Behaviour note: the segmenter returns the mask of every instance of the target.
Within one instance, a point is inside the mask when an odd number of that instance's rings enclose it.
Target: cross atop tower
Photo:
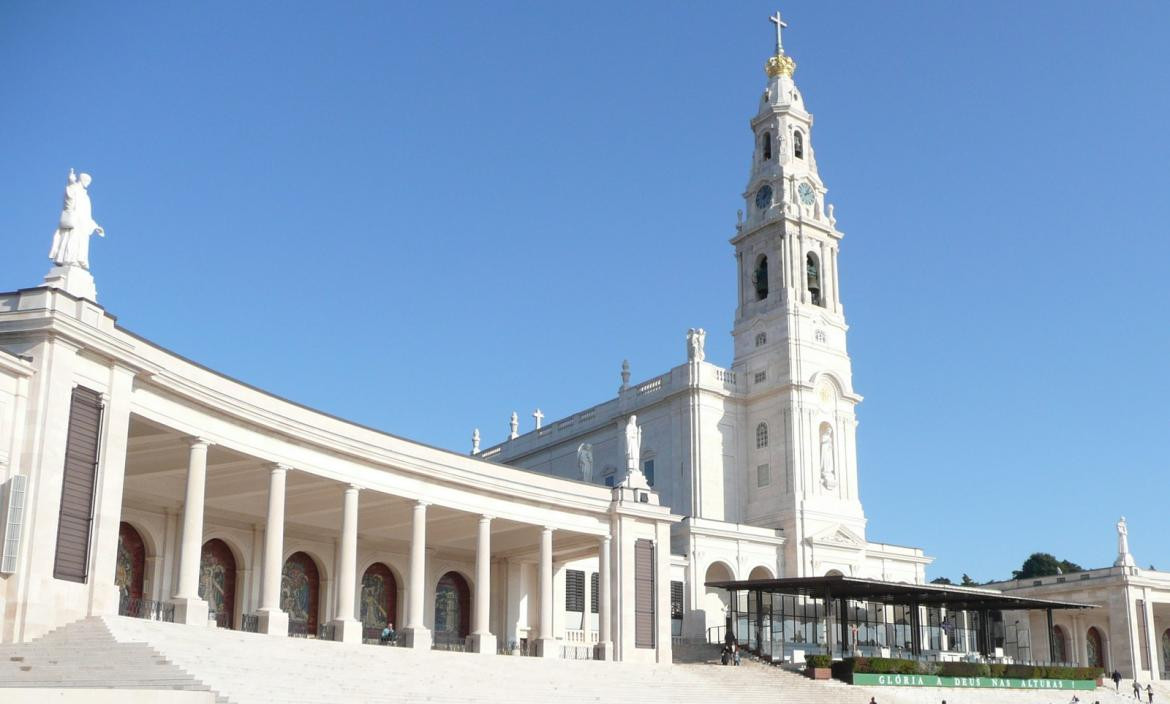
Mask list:
[[[769,20],[776,25],[776,55],[778,56],[783,55],[782,38],[782,29],[787,28],[788,25],[782,20],[780,12],[778,10],[774,16],[770,16]]]

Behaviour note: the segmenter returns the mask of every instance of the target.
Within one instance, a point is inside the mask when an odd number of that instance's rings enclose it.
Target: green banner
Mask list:
[[[1093,690],[1097,687],[1095,680],[1039,679],[1028,679],[1001,677],[959,677],[923,675],[852,673],[853,685],[868,685],[910,687],[977,688],[1012,689],[1081,690]]]

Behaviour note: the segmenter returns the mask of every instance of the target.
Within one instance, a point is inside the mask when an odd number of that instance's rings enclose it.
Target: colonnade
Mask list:
[[[209,605],[198,594],[208,450],[211,444],[206,438],[187,438],[189,450],[178,561],[179,572],[174,596],[176,622],[194,625],[206,625]],[[283,636],[288,634],[289,616],[281,607],[287,475],[291,468],[280,463],[269,467],[268,496],[258,618],[258,632]],[[361,487],[351,483],[343,489],[336,593],[337,615],[333,622],[335,639],[344,642],[361,642],[362,626],[356,613],[358,513]],[[408,648],[430,649],[433,637],[426,625],[426,566],[427,500],[416,500],[412,508],[406,621],[399,640]],[[477,521],[472,631],[467,640],[468,649],[481,653],[496,653],[497,636],[490,631],[491,577],[491,515],[481,515]],[[559,657],[559,645],[554,633],[553,568],[553,526],[541,526],[538,563],[539,620],[535,654],[544,657]],[[612,652],[610,536],[599,537],[599,652],[607,655]]]

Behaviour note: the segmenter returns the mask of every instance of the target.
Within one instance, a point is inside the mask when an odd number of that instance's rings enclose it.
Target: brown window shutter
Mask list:
[[[70,410],[54,566],[54,578],[84,583],[87,579],[88,558],[98,455],[102,407],[100,393],[83,387],[76,387],[73,391]]]
[[[654,631],[655,619],[654,545],[651,540],[640,539],[635,542],[634,550],[635,608],[635,646],[641,648],[655,648],[655,635]]]
[[[568,612],[583,612],[584,608],[584,572],[579,570],[571,570],[566,570],[566,586],[565,590],[566,600],[565,610]]]

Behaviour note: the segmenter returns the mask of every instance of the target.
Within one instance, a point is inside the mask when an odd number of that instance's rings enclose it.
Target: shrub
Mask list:
[[[806,663],[809,668],[829,668],[832,663],[832,658],[828,655],[815,655],[811,654],[806,656]]]
[[[1004,677],[1027,679],[1044,676],[1043,668],[1039,668],[1030,665],[1016,664],[1005,665]]]
[[[989,664],[989,676],[999,678],[1004,677],[1007,665],[998,663]]]
[[[939,671],[939,675],[954,677],[985,677],[989,676],[989,666],[985,663],[961,662],[946,662],[940,664]]]

